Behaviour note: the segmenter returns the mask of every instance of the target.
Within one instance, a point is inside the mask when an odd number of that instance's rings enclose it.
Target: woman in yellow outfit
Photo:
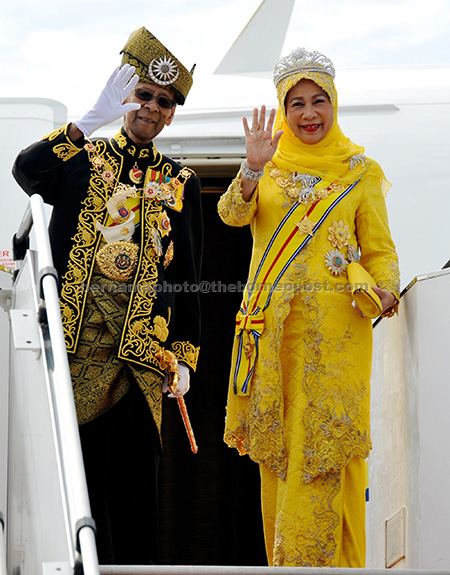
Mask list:
[[[365,563],[365,513],[366,461],[371,445],[369,427],[372,323],[355,304],[348,288],[347,265],[358,261],[374,278],[384,317],[396,312],[399,295],[398,259],[389,229],[384,195],[389,187],[380,166],[344,135],[337,122],[337,98],[332,61],[320,53],[297,49],[276,64],[274,75],[279,104],[277,115],[273,109],[266,122],[266,109],[254,110],[251,128],[244,117],[247,158],[226,193],[221,197],[218,208],[222,220],[231,226],[251,225],[254,242],[248,282],[241,307],[237,316],[224,441],[260,464],[263,519],[269,565],[363,567]]]

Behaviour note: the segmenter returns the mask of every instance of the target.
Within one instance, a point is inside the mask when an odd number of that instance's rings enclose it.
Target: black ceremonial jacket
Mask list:
[[[156,358],[161,349],[172,351],[178,359],[195,370],[199,351],[200,319],[198,287],[202,247],[200,180],[192,173],[177,180],[183,166],[159,153],[152,143],[143,149],[131,141],[123,130],[110,139],[98,138],[88,142],[82,138],[75,143],[68,137],[69,123],[19,153],[13,168],[14,177],[29,196],[38,192],[53,209],[49,229],[55,267],[60,277],[60,303],[67,349],[70,354],[76,351],[88,291],[94,269],[96,254],[105,243],[96,226],[97,221],[104,225],[108,219],[106,203],[120,184],[133,185],[132,176],[140,171],[145,174],[145,181],[161,182],[173,180],[180,184],[181,193],[176,204],[142,194],[139,210],[140,221],[133,238],[139,246],[137,269],[127,288],[130,293],[129,303],[118,354],[120,359],[136,363],[163,374],[165,369]]]

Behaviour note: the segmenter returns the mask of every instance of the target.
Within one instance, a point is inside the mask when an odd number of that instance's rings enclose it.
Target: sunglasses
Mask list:
[[[156,97],[153,93],[147,90],[143,89],[135,89],[134,93],[136,97],[140,100],[145,102],[149,102],[155,98],[157,103],[161,108],[168,109],[173,109],[176,105],[175,101],[165,96],[161,95]]]

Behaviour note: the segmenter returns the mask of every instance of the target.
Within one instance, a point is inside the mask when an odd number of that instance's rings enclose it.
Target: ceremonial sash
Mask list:
[[[264,331],[264,311],[269,304],[274,290],[288,267],[310,240],[333,208],[352,190],[359,180],[357,180],[336,197],[333,193],[327,198],[317,201],[311,205],[301,219],[309,218],[314,212],[315,223],[309,232],[304,233],[300,232],[297,224],[305,205],[298,203],[294,204],[283,219],[271,239],[262,257],[252,281],[248,280],[244,293],[242,304],[236,318],[236,325],[235,336],[238,341],[235,363],[232,367],[234,380],[234,394],[241,396],[246,396],[250,395],[252,379],[258,354],[259,339]]]

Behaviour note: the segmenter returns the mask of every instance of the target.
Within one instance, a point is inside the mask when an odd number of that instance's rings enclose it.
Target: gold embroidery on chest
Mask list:
[[[134,361],[143,365],[150,365],[155,364],[155,354],[160,345],[152,339],[153,331],[152,325],[149,321],[154,302],[157,296],[156,284],[158,279],[158,268],[159,256],[155,253],[153,236],[146,231],[154,230],[153,225],[161,210],[161,204],[154,202],[142,202],[142,226],[143,224],[140,258],[138,266],[139,272],[136,276],[134,284],[135,288],[131,295],[123,334],[120,346],[119,356],[123,359]]]
[[[84,147],[90,156],[102,158],[102,163],[91,164],[91,172],[89,186],[86,197],[83,201],[78,220],[77,230],[73,239],[73,246],[70,253],[67,271],[63,278],[63,282],[60,299],[64,331],[68,351],[75,351],[77,343],[81,319],[86,302],[87,290],[92,273],[94,260],[94,255],[97,250],[101,237],[96,231],[96,221],[99,220],[105,223],[106,215],[106,203],[113,191],[115,179],[121,171],[121,163],[107,151],[105,142],[99,140],[95,145],[90,143]],[[108,179],[103,177],[105,170],[112,173],[115,177]]]

